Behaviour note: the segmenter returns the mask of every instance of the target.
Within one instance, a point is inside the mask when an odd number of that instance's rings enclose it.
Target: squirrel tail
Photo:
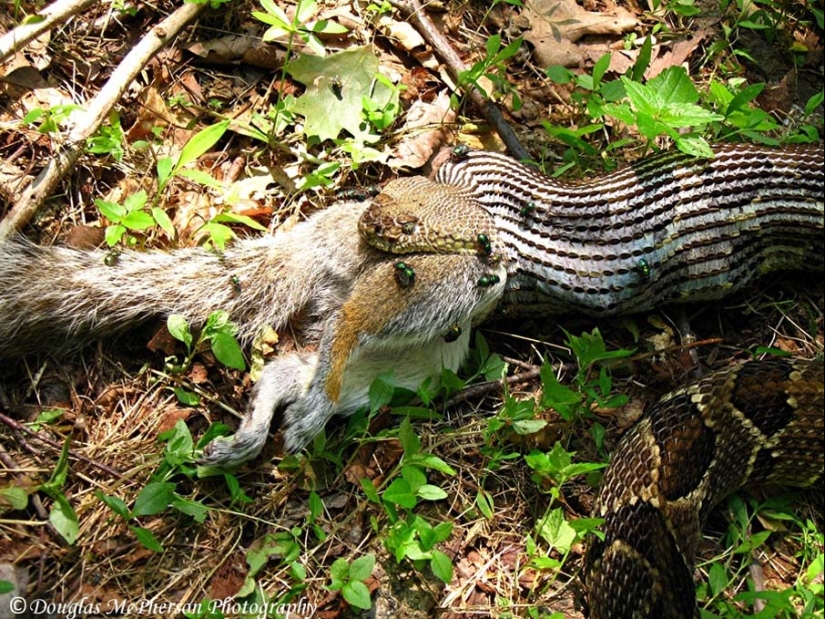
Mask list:
[[[83,250],[35,245],[20,238],[0,244],[0,356],[64,346],[115,333],[155,315],[183,314],[194,326],[202,325],[213,311],[225,310],[239,327],[238,338],[248,343],[265,324],[280,329],[290,317],[303,310],[314,314],[325,312],[346,294],[365,254],[356,250],[360,241],[356,235],[329,245],[329,228],[356,229],[346,220],[357,218],[358,210],[348,206],[328,209],[285,232],[268,237],[239,241],[222,252],[198,248],[158,251]]]

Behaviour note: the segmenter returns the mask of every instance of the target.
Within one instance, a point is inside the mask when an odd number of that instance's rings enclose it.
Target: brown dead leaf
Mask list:
[[[209,583],[209,597],[214,600],[220,600],[231,597],[237,594],[244,582],[247,568],[243,553],[236,552],[221,564],[213,576]]]
[[[576,44],[579,40],[588,35],[619,36],[636,28],[639,24],[635,17],[625,9],[614,7],[609,11],[598,13],[586,11],[573,0],[536,0],[521,14],[527,17],[533,27],[525,33],[525,39],[533,45],[535,58],[541,66],[559,65],[570,67],[579,66],[586,57],[597,57],[609,51],[609,43]]]
[[[188,409],[180,408],[173,404],[165,407],[162,413],[162,418],[157,427],[157,433],[160,434],[173,428],[174,428],[178,421],[188,419],[194,409]]]
[[[654,51],[653,58],[645,74],[645,78],[649,80],[654,78],[667,68],[671,66],[679,66],[683,64],[698,47],[703,40],[708,36],[709,32],[703,29],[691,34],[689,37],[675,42],[669,50],[663,53],[660,51],[658,55]]]
[[[393,148],[393,156],[388,160],[388,164],[394,169],[406,168],[417,169],[423,166],[432,156],[445,140],[444,125],[452,122],[455,118],[455,113],[450,107],[450,97],[446,90],[440,92],[436,100],[431,103],[427,103],[421,100],[415,101],[406,116],[406,121],[402,132],[405,137]]]
[[[282,67],[285,56],[285,51],[278,47],[262,42],[260,38],[244,35],[231,35],[220,38],[193,43],[183,48],[198,57],[203,63],[217,65],[243,64],[268,69],[276,69]]]

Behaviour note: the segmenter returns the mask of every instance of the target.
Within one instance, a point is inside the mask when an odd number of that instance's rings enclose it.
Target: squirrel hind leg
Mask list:
[[[205,446],[202,457],[197,461],[201,466],[234,467],[253,459],[259,455],[268,439],[271,422],[276,410],[287,408],[285,414],[286,420],[289,424],[289,407],[304,398],[317,368],[317,353],[292,353],[269,362],[264,368],[260,378],[255,387],[245,414],[235,435],[217,438]]]

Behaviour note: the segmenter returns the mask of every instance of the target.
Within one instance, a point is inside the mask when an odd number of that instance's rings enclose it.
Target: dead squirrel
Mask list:
[[[183,314],[194,326],[202,325],[212,311],[224,309],[239,326],[239,339],[246,344],[265,326],[281,329],[298,313],[310,316],[308,327],[320,333],[318,351],[287,354],[269,362],[253,392],[248,410],[236,435],[216,440],[205,449],[202,461],[210,465],[236,465],[257,456],[267,439],[270,421],[276,409],[285,408],[285,446],[290,452],[303,448],[335,414],[349,414],[367,403],[369,385],[381,373],[394,367],[396,385],[416,389],[426,377],[437,377],[443,368],[456,370],[467,354],[470,329],[493,309],[504,290],[507,263],[490,215],[458,190],[420,178],[392,181],[383,192],[403,201],[401,210],[412,209],[412,220],[419,221],[416,209],[431,208],[443,192],[466,201],[467,209],[487,222],[485,230],[475,232],[459,221],[460,234],[486,233],[481,250],[436,255],[431,247],[398,256],[371,247],[359,232],[358,221],[370,203],[340,202],[286,231],[270,237],[239,241],[220,253],[198,248],[113,254],[109,251],[43,247],[17,239],[0,246],[0,357],[90,340],[117,332],[155,315]],[[413,230],[405,224],[403,235]]]

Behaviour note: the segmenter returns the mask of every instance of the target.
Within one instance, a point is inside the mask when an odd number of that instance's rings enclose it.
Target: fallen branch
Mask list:
[[[58,24],[65,23],[68,18],[84,10],[99,0],[58,0],[45,8],[37,14],[41,21],[34,21],[18,26],[0,37],[0,62],[21,49],[31,41]]]
[[[87,139],[94,135],[113,107],[146,64],[155,54],[206,8],[207,4],[185,4],[153,28],[126,56],[97,95],[92,99],[87,109],[72,116],[73,125],[64,144],[29,186],[22,192],[21,196],[0,223],[0,242],[14,235],[33,215],[54,190],[60,181],[75,164],[82,153]]]
[[[425,40],[443,60],[450,75],[457,84],[461,84],[459,75],[468,69],[451,44],[424,12],[418,0],[390,0],[390,4],[400,10],[415,26]],[[494,128],[501,138],[511,155],[520,160],[530,160],[530,155],[520,142],[514,131],[504,118],[499,108],[472,84],[463,84],[459,86],[464,90],[471,100],[479,109],[485,118]]]

